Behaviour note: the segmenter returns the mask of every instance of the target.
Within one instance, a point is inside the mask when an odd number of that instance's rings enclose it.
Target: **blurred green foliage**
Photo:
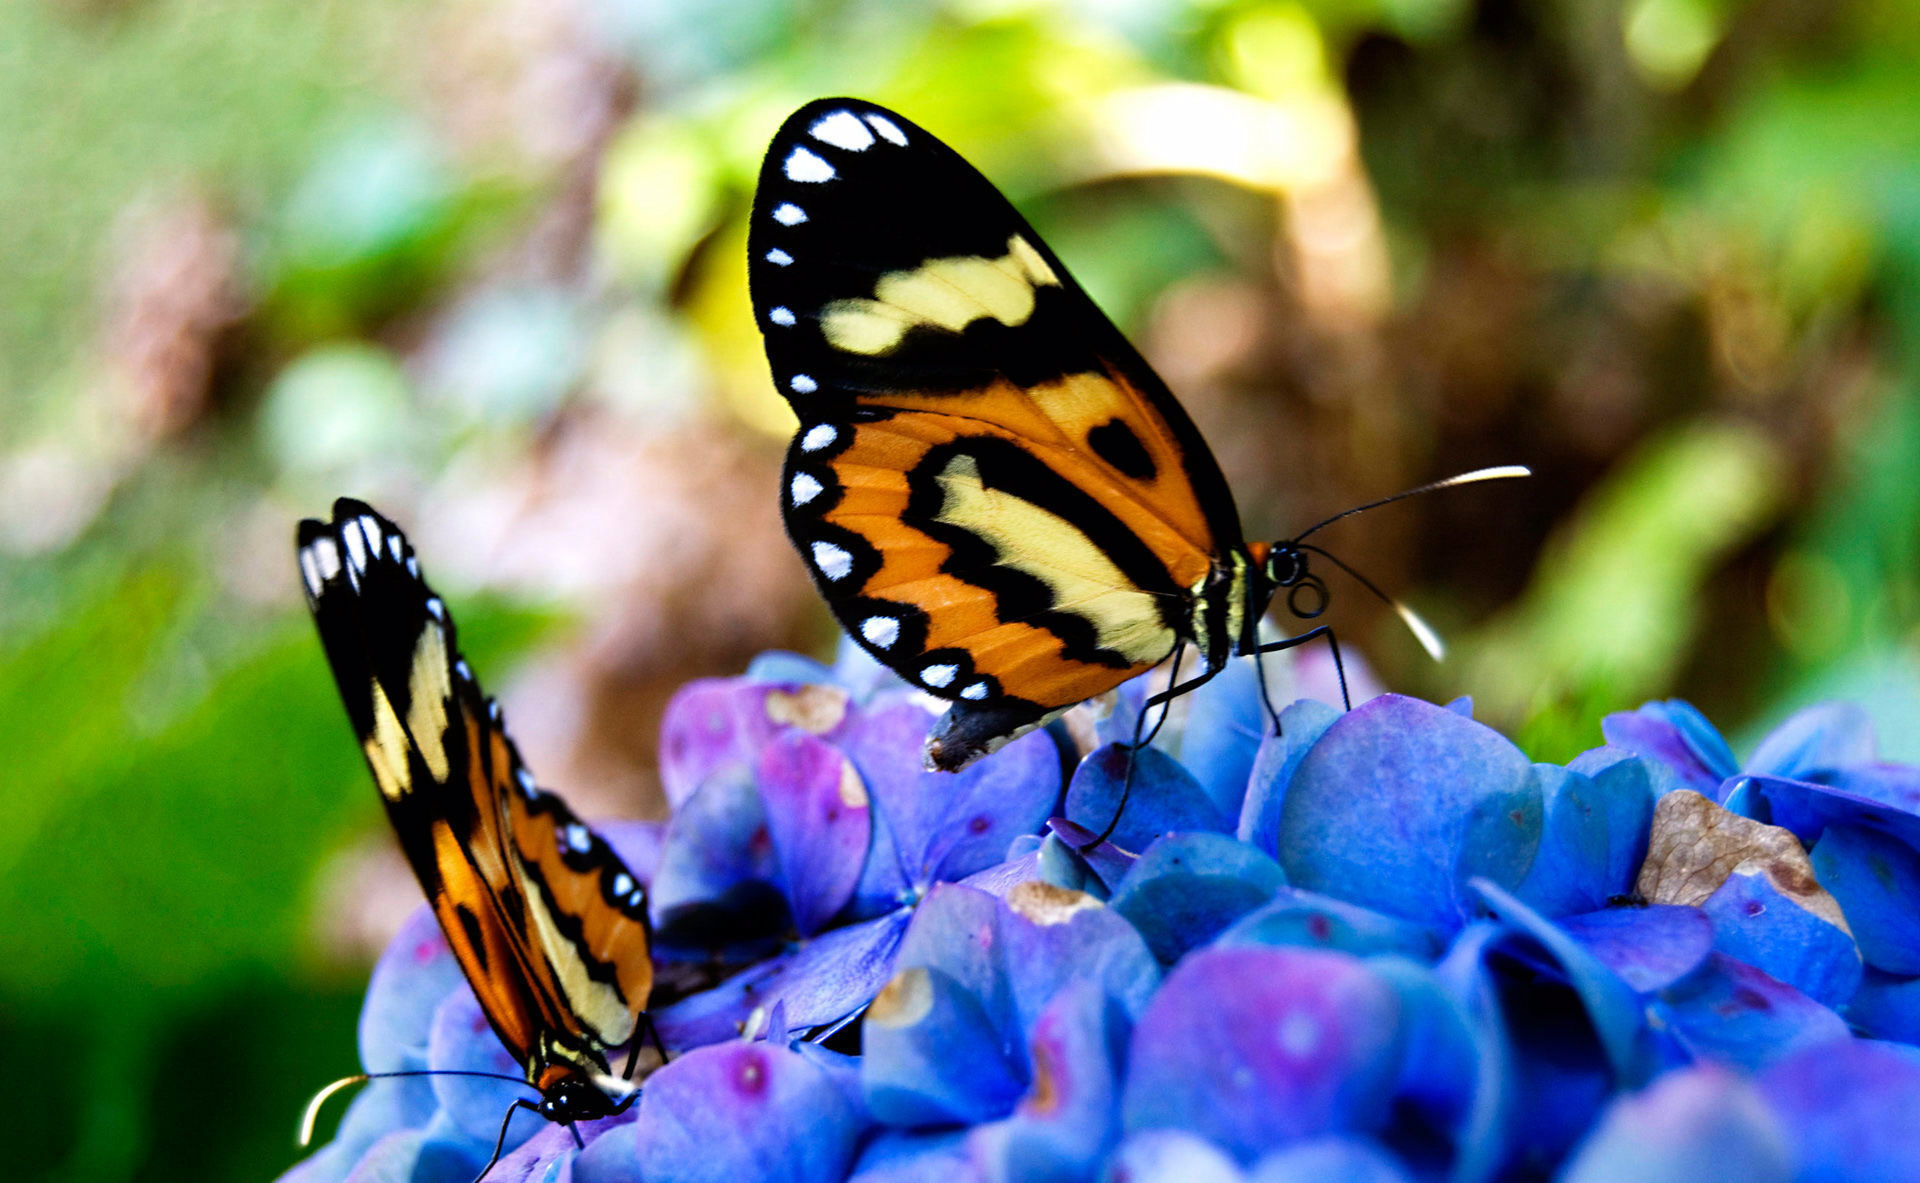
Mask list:
[[[965,0],[916,7],[871,0],[583,0],[576,3],[0,0],[0,347],[0,710],[9,738],[0,844],[0,1119],[21,1131],[11,1178],[258,1180],[293,1161],[289,1131],[308,1092],[352,1067],[352,1020],[364,970],[317,937],[326,866],[382,824],[294,590],[291,523],[347,491],[399,498],[505,480],[590,410],[653,426],[705,414],[771,455],[788,413],[769,387],[746,302],[742,221],[764,141],[788,109],[820,93],[856,93],[898,106],[970,156],[1012,195],[1112,314],[1173,376],[1234,477],[1250,531],[1275,533],[1398,486],[1486,463],[1535,464],[1532,486],[1458,493],[1342,527],[1341,551],[1446,625],[1456,659],[1424,667],[1386,615],[1342,589],[1343,627],[1397,688],[1467,694],[1545,760],[1594,744],[1603,712],[1682,693],[1725,724],[1760,727],[1811,697],[1841,693],[1867,703],[1893,756],[1920,758],[1920,117],[1920,11],[1900,1],[1648,0],[1569,6],[1502,0]],[[470,595],[454,579],[463,638],[483,675],[549,632],[552,614]],[[1208,119],[1156,129],[1149,115],[1198,110]],[[156,232],[141,211],[187,210]]]

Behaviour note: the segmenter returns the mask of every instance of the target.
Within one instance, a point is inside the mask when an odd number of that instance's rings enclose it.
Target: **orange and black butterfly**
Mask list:
[[[1306,533],[1279,543],[1246,542],[1230,490],[1207,444],[1171,392],[998,190],[954,151],[906,118],[868,102],[836,97],[804,105],[777,132],[760,172],[748,240],[752,301],[775,381],[801,421],[784,470],[785,525],[830,609],[857,642],[903,677],[953,704],[927,740],[928,766],[956,770],[1068,707],[1148,670],[1191,641],[1206,670],[1174,694],[1220,672],[1230,656],[1260,651],[1257,626],[1277,588],[1326,590],[1308,570]],[[1268,651],[1330,633],[1321,628],[1265,646]],[[1518,472],[1495,469],[1440,484]]]
[[[542,1099],[515,1103],[567,1124],[615,1114],[631,1104],[637,1088],[609,1071],[608,1052],[636,1040],[654,984],[646,893],[615,852],[556,796],[537,787],[506,732],[498,705],[484,695],[459,650],[455,625],[443,602],[422,579],[413,549],[398,528],[364,503],[337,500],[332,521],[302,520],[297,533],[298,561],[309,605],[348,715],[398,839],[484,1012]]]

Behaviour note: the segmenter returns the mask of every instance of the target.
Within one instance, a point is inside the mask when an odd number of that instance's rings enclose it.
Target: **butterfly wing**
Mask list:
[[[1238,515],[1213,455],[1170,392],[998,190],[951,149],[895,112],[853,99],[826,99],[802,107],[777,133],[760,174],[748,244],[753,301],[775,380],[802,422],[786,463],[783,506],[787,528],[830,608],[857,641],[902,676],[955,703],[928,754],[939,767],[958,767],[1046,716],[1152,667],[1191,631],[1191,605],[1199,587],[1241,544]]]
[[[606,1071],[605,1049],[628,1041],[648,1000],[652,978],[644,891],[616,854],[554,795],[538,789],[506,732],[496,703],[485,697],[459,651],[455,626],[443,603],[421,578],[413,550],[397,527],[362,503],[341,498],[330,523],[303,520],[298,531],[299,562],[309,604],[340,693],[399,840],[483,1009],[503,1042],[542,1089],[568,1069]]]

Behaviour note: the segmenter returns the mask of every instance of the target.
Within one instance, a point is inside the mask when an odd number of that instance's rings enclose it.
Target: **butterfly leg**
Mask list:
[[[1336,675],[1340,686],[1344,709],[1351,711],[1352,705],[1337,637],[1329,626],[1321,625],[1295,636],[1263,644],[1256,649],[1256,658],[1260,653],[1275,652],[1300,646],[1324,636],[1328,644],[1336,667]],[[1276,734],[1278,734],[1278,716],[1275,714]],[[1262,691],[1265,695],[1265,684],[1262,676]]]
[[[517,1110],[524,1108],[537,1114],[538,1110],[535,1103],[526,1099],[519,1099],[510,1105],[503,1120],[492,1156],[479,1174],[474,1178],[474,1183],[480,1183],[498,1162],[502,1156],[505,1142],[512,1119]]]
[[[1207,671],[1183,683],[1176,682],[1183,651],[1176,649],[1169,681],[1174,683],[1168,689],[1150,697],[1143,703],[1136,721],[1134,740],[1127,745],[1128,761],[1120,800],[1111,819],[1100,835],[1078,848],[1083,852],[1093,849],[1110,837],[1124,812],[1130,794],[1135,768],[1134,754],[1152,742],[1169,715],[1171,701],[1204,685],[1224,669],[1224,665]],[[1143,730],[1149,713],[1155,705],[1163,707],[1151,729]]]

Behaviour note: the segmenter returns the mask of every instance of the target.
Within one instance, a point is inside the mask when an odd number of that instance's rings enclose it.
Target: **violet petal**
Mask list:
[[[1378,1128],[1388,1117],[1400,1056],[1400,1009],[1396,994],[1353,957],[1313,950],[1237,948],[1201,950],[1177,966],[1142,1014],[1132,1044],[1121,1112],[1127,1129],[1184,1128],[1212,1140],[1245,1164],[1293,1141],[1317,1135]]]
[[[1792,1178],[1786,1145],[1778,1124],[1746,1081],[1721,1067],[1708,1065],[1669,1073],[1638,1094],[1623,1094],[1612,1103],[1559,1177],[1563,1183],[1612,1183],[1621,1179],[1639,1183],[1699,1183],[1708,1179],[1747,1183],[1788,1183]]]
[[[784,729],[764,748],[759,763],[759,787],[769,834],[796,928],[803,937],[816,934],[840,911],[851,897],[867,854],[872,832],[869,799],[857,769],[832,745],[797,728]]]

